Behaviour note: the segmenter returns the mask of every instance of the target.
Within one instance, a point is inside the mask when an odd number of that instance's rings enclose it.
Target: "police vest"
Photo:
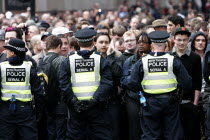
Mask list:
[[[22,65],[18,66],[11,66],[7,60],[6,62],[0,63],[1,71],[1,82],[2,88],[1,90],[2,94],[1,98],[3,101],[7,101],[11,99],[12,95],[14,95],[16,99],[23,102],[27,102],[32,100],[31,88],[30,83],[30,71],[32,64],[31,62],[26,62],[24,61]]]
[[[100,62],[101,56],[97,54],[93,53],[94,54],[90,55],[90,58],[86,59],[80,56],[75,52],[75,54],[69,56],[70,65],[71,77],[72,89],[75,95],[77,96],[78,100],[90,100],[95,92],[97,90],[100,83]]]
[[[174,56],[171,56],[170,54],[166,54],[162,56],[154,56],[148,55],[142,58],[143,67],[144,73],[143,81],[141,83],[144,92],[151,94],[158,94],[170,92],[176,89],[177,87],[177,83],[176,78],[173,72],[173,64]]]

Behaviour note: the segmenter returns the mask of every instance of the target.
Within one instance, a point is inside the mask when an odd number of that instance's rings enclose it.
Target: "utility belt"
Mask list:
[[[159,94],[152,94],[144,92],[143,92],[145,97],[158,98],[168,98],[172,95],[177,95],[180,93],[177,93],[177,89],[175,90],[174,90],[170,92],[163,93]]]
[[[15,102],[7,101],[2,101],[2,104],[5,105],[9,105],[13,103],[14,104],[16,104],[16,106],[21,107],[21,106],[25,106],[32,105],[32,104],[31,100],[30,102],[28,102],[14,101]]]
[[[147,98],[162,98],[169,99],[169,101],[171,104],[175,103],[180,102],[181,97],[182,96],[178,94],[177,91],[178,90],[176,90],[171,92],[160,94],[152,94],[144,93],[144,96]]]
[[[170,94],[166,94],[168,93],[164,94],[144,94],[146,98],[168,98],[172,95]]]
[[[17,100],[15,101],[1,101],[1,104],[0,104],[3,108],[8,109],[9,112],[14,115],[18,109],[19,110],[20,108],[27,107],[31,107],[31,109],[33,109],[32,104],[32,102],[31,101],[27,102],[22,102]]]

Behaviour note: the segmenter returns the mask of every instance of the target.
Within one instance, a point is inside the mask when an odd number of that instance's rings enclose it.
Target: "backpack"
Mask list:
[[[39,61],[38,68],[38,75],[40,79],[40,80],[45,92],[45,96],[49,95],[50,90],[49,92],[49,90],[51,86],[50,87],[52,80],[50,80],[54,77],[50,75],[52,75],[51,65],[54,59],[58,57],[57,55],[52,55],[54,56],[50,57],[48,61],[45,61],[46,57],[44,57]]]

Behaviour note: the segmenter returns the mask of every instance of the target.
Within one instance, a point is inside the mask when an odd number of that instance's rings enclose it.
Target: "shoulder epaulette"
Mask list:
[[[69,56],[75,54],[75,51],[71,51],[73,52],[70,52]]]
[[[141,56],[140,59],[149,55],[150,54],[145,54]]]

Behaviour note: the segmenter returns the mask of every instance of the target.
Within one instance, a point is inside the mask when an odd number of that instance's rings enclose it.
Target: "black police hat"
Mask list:
[[[182,34],[186,34],[188,37],[192,34],[191,33],[187,28],[183,27],[178,27],[180,28],[176,28],[174,34],[175,35],[180,34],[178,33]]]
[[[151,41],[151,42],[158,43],[162,43],[167,42],[167,40],[169,37],[170,36],[169,33],[168,33],[164,31],[152,31],[154,32],[150,32],[148,35]]]
[[[92,38],[96,35],[96,31],[93,30],[88,28],[83,28],[85,29],[81,29],[74,33],[75,38],[77,38],[77,41],[80,42],[88,42],[93,40],[95,38]]]
[[[46,30],[51,26],[45,21],[41,21],[38,26],[40,29],[46,29]]]
[[[10,40],[7,45],[4,46],[4,48],[5,48],[12,51],[17,52],[27,52],[28,49],[25,47],[25,42],[19,39],[15,38],[14,38]]]

